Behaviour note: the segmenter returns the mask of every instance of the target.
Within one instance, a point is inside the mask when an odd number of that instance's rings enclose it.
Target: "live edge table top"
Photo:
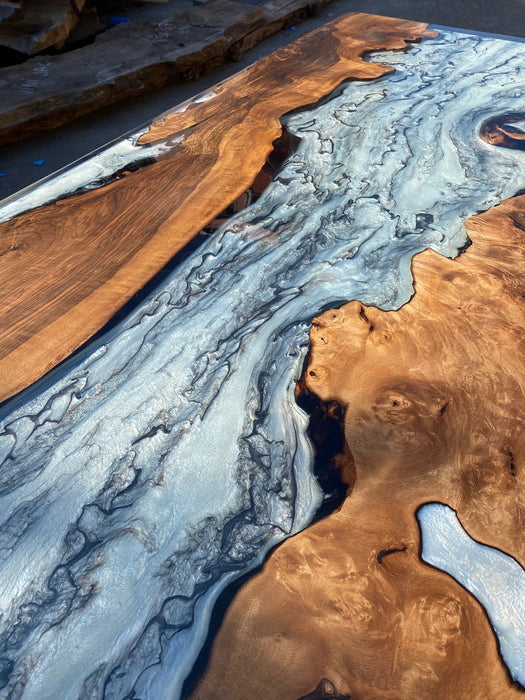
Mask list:
[[[525,551],[524,416],[525,56],[519,41],[364,14],[349,14],[289,45],[78,164],[0,204],[0,696],[8,698],[192,698],[196,700],[460,699],[525,697]]]

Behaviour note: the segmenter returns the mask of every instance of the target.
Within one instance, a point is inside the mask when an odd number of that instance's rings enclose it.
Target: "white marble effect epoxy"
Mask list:
[[[478,542],[471,538],[462,526],[455,512],[448,506],[438,503],[428,503],[419,509],[417,516],[422,538],[422,560],[448,573],[477,598],[486,610],[499,642],[502,656],[514,680],[519,681],[525,688],[525,570],[510,556],[496,549]]]
[[[294,404],[293,390],[307,350],[309,321],[321,310],[354,298],[392,310],[407,301],[413,291],[409,265],[412,255],[428,246],[452,256],[465,241],[463,220],[525,187],[525,154],[488,146],[477,137],[479,125],[491,115],[520,109],[525,86],[521,44],[445,32],[403,53],[389,52],[372,57],[397,66],[397,72],[381,80],[350,83],[323,106],[288,119],[288,129],[303,141],[260,200],[234,219],[180,267],[121,324],[32,390],[25,401],[4,412],[0,425],[0,616],[0,696],[14,698],[176,698],[205,634],[212,599],[232,576],[253,566],[271,544],[308,525],[321,495],[311,474],[311,449],[306,437],[307,416]],[[55,185],[50,181],[38,195],[46,202]]]
[[[184,134],[153,144],[137,145],[137,141],[148,128],[145,128],[113,144],[101,152],[81,161],[79,164],[65,170],[53,178],[47,179],[43,184],[28,188],[21,196],[8,198],[4,204],[0,203],[0,224],[20,214],[55,201],[76,191],[94,189],[104,185],[112,176],[128,167],[146,159],[156,159],[174,149],[184,140]]]

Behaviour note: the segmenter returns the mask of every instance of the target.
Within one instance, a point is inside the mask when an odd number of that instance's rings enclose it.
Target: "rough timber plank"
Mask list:
[[[136,142],[138,160],[147,156],[146,143],[165,144],[165,153],[159,160],[100,187],[27,212],[0,225],[0,253],[2,276],[0,295],[0,399],[6,399],[35,381],[87,340],[111,318],[113,314],[182,248],[184,244],[251,185],[281,131],[280,117],[291,110],[317,101],[347,78],[375,78],[392,71],[388,66],[364,61],[361,55],[374,49],[403,49],[407,42],[429,35],[423,23],[358,14],[336,20],[260,61],[214,89],[212,99],[190,102],[163,116]]]
[[[79,116],[129,97],[159,88],[170,82],[196,79],[204,72],[228,60],[238,60],[244,52],[288,24],[299,21],[329,0],[276,0],[260,8],[225,0],[215,0],[160,22],[141,20],[121,24],[99,35],[93,44],[61,55],[33,59],[18,66],[0,69],[0,91],[3,96],[0,106],[0,145],[55,127]]]
[[[20,10],[20,3],[18,2],[4,1],[0,0],[0,20],[4,20],[14,14],[15,12]]]
[[[31,55],[43,50],[51,46],[62,47],[71,31],[77,22],[79,14],[87,0],[75,0],[74,4],[68,0],[24,0],[21,10],[12,15],[0,24],[0,45]]]

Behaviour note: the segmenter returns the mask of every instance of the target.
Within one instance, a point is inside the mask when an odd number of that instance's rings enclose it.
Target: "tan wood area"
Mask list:
[[[520,196],[469,220],[466,227],[473,244],[454,261],[427,250],[412,259],[416,294],[400,311],[386,312],[354,302],[315,318],[311,331],[312,353],[304,381],[329,407],[333,401],[345,408],[343,474],[350,488],[341,509],[285,542],[235,597],[213,644],[209,666],[193,695],[193,700],[240,699],[270,697],[274,700],[327,697],[378,700],[523,698],[523,693],[512,683],[498,652],[496,638],[483,608],[453,578],[421,561],[419,531],[415,514],[420,505],[436,500],[452,506],[470,537],[506,552],[525,566],[525,442],[524,427],[525,329],[524,298],[525,196]]]
[[[177,146],[171,145],[164,157],[98,189],[72,196],[21,215],[0,225],[1,282],[0,287],[0,400],[6,399],[31,384],[84,343],[110,319],[190,239],[249,187],[263,166],[274,141],[281,133],[280,117],[291,110],[314,103],[346,79],[378,77],[392,69],[362,60],[363,53],[376,49],[401,49],[409,42],[429,34],[424,24],[356,13],[329,24],[250,67],[214,89],[215,97],[207,101],[188,103],[186,111],[174,110],[156,121],[138,141],[137,146],[162,140],[168,145],[183,134],[184,140]]]
[[[119,24],[98,34],[92,43],[57,55],[39,55],[18,65],[0,68],[0,144],[10,143],[58,126],[78,117],[128,98],[134,98],[172,83],[196,80],[203,74],[225,62],[239,60],[243,53],[281,29],[316,13],[329,0],[271,0],[260,7],[229,0],[211,0],[161,21],[137,19]],[[22,35],[25,44],[40,37],[40,33]],[[56,34],[48,32],[52,44]],[[47,24],[42,17],[36,26]],[[29,23],[28,30],[36,25]]]

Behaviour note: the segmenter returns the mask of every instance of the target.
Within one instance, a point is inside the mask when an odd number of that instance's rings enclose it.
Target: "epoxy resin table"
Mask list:
[[[85,160],[0,205],[0,558],[0,696],[43,700],[99,698],[155,700],[188,697],[200,700],[457,699],[525,697],[524,326],[523,240],[525,231],[525,63],[522,42],[356,13],[326,25]]]

